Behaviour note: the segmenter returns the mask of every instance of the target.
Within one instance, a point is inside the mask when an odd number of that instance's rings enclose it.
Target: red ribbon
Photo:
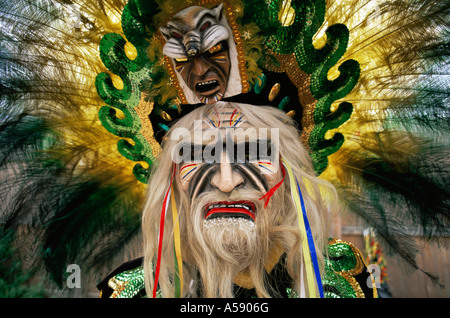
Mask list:
[[[172,184],[174,178],[175,172],[175,165],[173,165],[173,171],[169,186],[164,198],[163,205],[162,205],[160,222],[159,235],[158,249],[157,258],[157,262],[155,270],[155,277],[153,293],[153,298],[156,298],[156,295],[159,277],[160,271],[161,258],[164,227],[166,211],[168,197],[171,190]]]

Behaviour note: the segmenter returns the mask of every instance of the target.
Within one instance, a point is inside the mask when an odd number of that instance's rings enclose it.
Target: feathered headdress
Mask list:
[[[353,0],[263,1],[162,1],[122,0],[82,1],[20,0],[15,3],[1,1],[1,82],[0,163],[3,230],[15,228],[20,238],[36,238],[23,243],[33,251],[32,265],[43,265],[57,282],[63,283],[67,264],[82,264],[94,273],[107,271],[135,252],[130,249],[140,230],[140,211],[149,172],[160,150],[159,143],[172,122],[197,106],[188,104],[169,58],[162,54],[164,40],[158,31],[178,11],[192,5],[211,7],[224,2],[224,13],[232,31],[237,50],[242,94],[226,97],[230,100],[277,106],[297,121],[305,147],[309,150],[317,173],[335,186],[348,211],[376,231],[380,241],[415,267],[414,248],[408,235],[411,228],[433,240],[449,230],[448,138],[448,85],[446,81],[448,41],[448,5],[438,0],[402,0],[387,2]]]

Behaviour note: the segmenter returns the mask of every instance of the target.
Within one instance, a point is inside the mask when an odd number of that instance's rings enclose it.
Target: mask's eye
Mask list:
[[[182,73],[184,71],[187,61],[188,63],[188,58],[180,58],[178,59],[174,59],[175,61],[175,69],[176,69],[178,73]]]
[[[182,37],[179,33],[175,32],[173,32],[171,33],[172,37],[173,37],[177,39],[181,39]]]
[[[207,29],[211,24],[208,20],[207,22],[206,22],[201,26],[200,31],[203,31]]]
[[[180,59],[176,59],[174,60],[178,63],[184,63],[188,61],[188,58],[178,58]]]
[[[221,43],[214,46],[210,49],[209,50],[208,49],[209,53],[213,54],[222,50],[222,44]]]

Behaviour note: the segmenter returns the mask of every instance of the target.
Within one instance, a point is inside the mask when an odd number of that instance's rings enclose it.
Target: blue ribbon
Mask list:
[[[299,195],[300,199],[301,205],[304,221],[305,226],[308,240],[308,243],[310,250],[311,259],[313,263],[313,266],[318,287],[321,299],[322,298],[324,298],[324,294],[319,267],[317,257],[314,241],[312,235],[312,233],[307,216],[303,198],[299,185],[297,178],[296,177],[296,181]]]

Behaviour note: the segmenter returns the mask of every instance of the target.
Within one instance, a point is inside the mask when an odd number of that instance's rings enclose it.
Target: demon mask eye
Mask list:
[[[179,40],[183,38],[182,35],[177,32],[174,32],[174,30],[171,34],[171,36]]]
[[[211,22],[209,21],[207,21],[201,26],[200,31],[205,31],[211,24]]]
[[[208,52],[212,54],[216,53],[222,50],[223,48],[223,44],[220,43],[216,45],[209,49]]]

